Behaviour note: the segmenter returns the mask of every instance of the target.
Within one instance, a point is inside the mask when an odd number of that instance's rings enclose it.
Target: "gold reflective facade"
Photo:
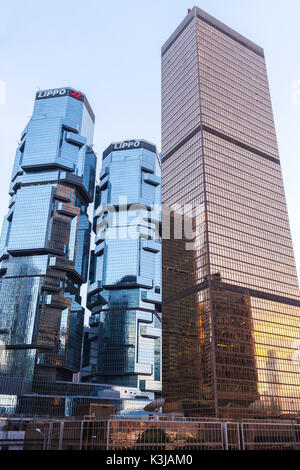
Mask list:
[[[165,412],[181,412],[188,416],[245,417],[286,417],[300,412],[300,373],[298,353],[300,341],[300,298],[269,89],[263,49],[195,7],[162,48],[162,201],[168,207],[190,205],[188,214],[196,228],[196,239],[193,250],[185,251],[183,244],[172,238],[163,242],[163,395],[166,399]]]

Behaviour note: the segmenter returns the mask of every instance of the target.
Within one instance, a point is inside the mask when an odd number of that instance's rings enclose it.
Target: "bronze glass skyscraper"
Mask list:
[[[171,239],[163,241],[163,395],[166,400],[165,411],[183,412],[187,415],[230,417],[285,417],[300,411],[300,372],[297,354],[300,336],[300,298],[270,96],[264,54],[261,48],[195,6],[162,48],[162,202],[171,209],[175,205],[186,208],[186,215],[193,220],[195,235],[194,245],[184,254],[183,245]],[[177,282],[187,276],[186,281]]]

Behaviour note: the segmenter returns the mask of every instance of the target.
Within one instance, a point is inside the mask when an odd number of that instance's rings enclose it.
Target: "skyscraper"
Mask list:
[[[95,242],[97,247],[92,251],[88,292],[88,307],[91,311],[90,324],[90,332],[86,334],[85,347],[85,360],[83,366],[83,380],[107,384],[135,387],[144,392],[150,392],[149,397],[154,398],[154,394],[161,391],[161,243],[159,230],[161,197],[160,160],[155,146],[147,141],[134,139],[128,141],[113,143],[104,152],[99,186],[97,186],[94,218]]]
[[[296,358],[300,332],[300,298],[277,143],[263,49],[195,6],[164,45],[162,51],[162,201],[168,208],[192,218],[195,237],[193,248],[188,244],[185,258],[182,243],[176,256],[176,237],[163,241],[163,395],[166,400],[165,411],[179,411],[188,415],[230,417],[247,417],[286,416],[300,411],[300,368]],[[190,341],[194,343],[189,356],[186,343]],[[177,282],[185,273],[188,278],[186,282]],[[181,323],[185,341],[180,339]],[[177,371],[172,365],[178,363]]]
[[[0,378],[0,395],[16,395],[40,386],[60,380],[72,380],[73,373],[79,371],[80,366],[84,311],[81,301],[80,292],[81,285],[87,281],[91,226],[87,213],[88,206],[94,200],[96,157],[92,147],[94,123],[94,115],[85,95],[70,88],[60,88],[37,92],[32,116],[21,136],[15,159],[9,193],[11,197],[8,213],[4,220],[0,245],[0,340],[6,346],[1,351]]]

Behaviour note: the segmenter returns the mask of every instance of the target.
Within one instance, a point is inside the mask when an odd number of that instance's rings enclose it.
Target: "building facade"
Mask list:
[[[94,198],[96,165],[96,157],[92,147],[93,143],[94,114],[85,96],[70,87],[37,92],[32,116],[21,136],[15,160],[9,193],[11,197],[8,213],[4,220],[0,245],[0,339],[2,346],[0,353],[0,394],[4,402],[16,401],[18,395],[31,391],[44,391],[50,384],[60,380],[72,381],[73,373],[78,372],[80,368],[84,313],[80,295],[81,286],[87,281],[90,244],[91,224],[86,210]]]
[[[141,392],[147,392],[150,399],[161,391],[161,241],[159,232],[161,195],[160,160],[155,146],[144,140],[133,140],[111,144],[104,152],[99,186],[97,186],[94,218],[95,246],[91,256],[90,274],[88,290],[88,307],[91,311],[90,330],[85,336],[83,372],[83,380],[135,388]]]
[[[163,396],[166,400],[165,411],[176,411],[189,415],[227,417],[281,417],[300,413],[300,372],[297,352],[300,335],[300,298],[267,75],[264,50],[195,6],[164,45],[162,52],[162,200],[168,210],[185,214],[185,218],[192,219],[193,233],[193,248],[184,236],[179,244],[175,236],[163,241],[163,347]]]

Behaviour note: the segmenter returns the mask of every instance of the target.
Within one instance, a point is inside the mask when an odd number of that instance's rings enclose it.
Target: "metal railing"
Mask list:
[[[300,450],[300,424],[293,422],[283,422],[245,421],[237,422],[202,419],[191,419],[179,417],[155,416],[155,420],[144,416],[115,416],[108,420],[91,419],[79,420],[24,420],[20,422],[13,420],[0,420],[0,449],[49,450],[165,450],[173,451],[184,450]]]

